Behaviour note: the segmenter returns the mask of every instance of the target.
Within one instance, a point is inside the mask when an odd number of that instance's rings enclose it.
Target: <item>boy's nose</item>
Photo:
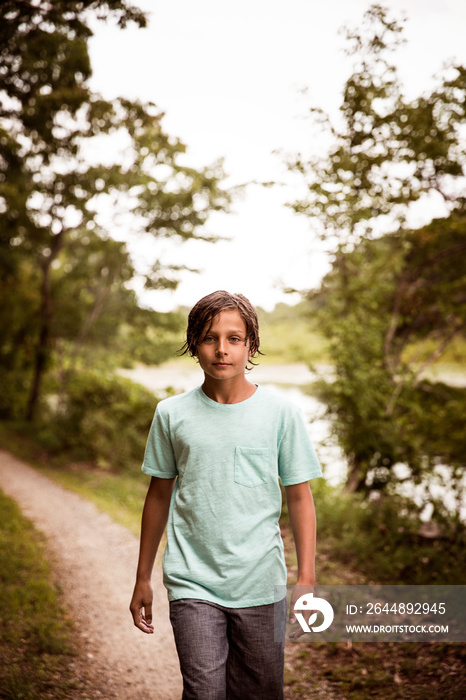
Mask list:
[[[225,354],[225,349],[224,345],[222,341],[219,341],[216,351],[217,356],[218,355],[222,355]]]

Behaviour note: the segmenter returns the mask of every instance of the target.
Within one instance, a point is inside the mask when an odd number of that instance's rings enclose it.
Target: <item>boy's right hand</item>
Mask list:
[[[133,618],[134,625],[146,634],[154,634],[154,628],[152,622],[152,609],[153,593],[152,588],[149,582],[139,583],[141,582],[136,582],[130,606],[130,610]]]

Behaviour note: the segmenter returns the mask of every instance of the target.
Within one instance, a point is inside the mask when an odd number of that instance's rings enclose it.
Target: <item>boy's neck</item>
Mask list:
[[[201,388],[208,398],[220,404],[232,404],[239,403],[249,398],[255,393],[257,386],[248,381],[244,375],[230,379],[226,379],[222,381],[218,381],[207,375],[206,374]]]

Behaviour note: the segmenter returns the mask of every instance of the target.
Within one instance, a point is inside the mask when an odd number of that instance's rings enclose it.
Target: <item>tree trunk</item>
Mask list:
[[[361,469],[361,464],[359,459],[353,454],[348,460],[348,473],[346,483],[344,489],[347,493],[355,493],[362,490],[365,485],[365,475]]]
[[[29,422],[34,420],[40,394],[43,376],[46,368],[49,354],[50,325],[52,314],[52,299],[50,279],[50,275],[51,259],[49,258],[42,267],[41,303],[40,312],[40,329],[38,343],[35,351],[34,370],[31,388],[26,411],[26,418]]]

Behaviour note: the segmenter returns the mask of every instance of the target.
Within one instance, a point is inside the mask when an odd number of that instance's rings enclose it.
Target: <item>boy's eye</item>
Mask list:
[[[215,337],[211,335],[207,335],[202,339],[201,343],[209,343],[216,342],[216,337]],[[244,342],[241,337],[235,336],[231,336],[228,340],[233,343],[238,344],[236,343]]]

